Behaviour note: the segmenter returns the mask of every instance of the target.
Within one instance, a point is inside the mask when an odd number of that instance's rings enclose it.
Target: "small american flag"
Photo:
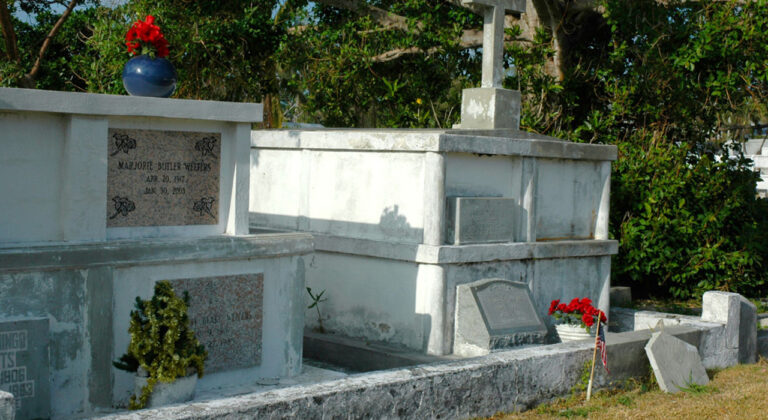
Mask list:
[[[600,352],[601,360],[606,372],[610,373],[607,367],[607,348],[604,330],[607,326],[599,329],[598,336],[596,344],[597,348]]]

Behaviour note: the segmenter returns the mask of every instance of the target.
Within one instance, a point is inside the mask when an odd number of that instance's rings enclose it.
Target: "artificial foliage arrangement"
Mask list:
[[[592,300],[586,297],[581,299],[577,298],[572,299],[569,304],[561,303],[558,298],[550,302],[549,315],[554,317],[559,323],[573,325],[581,325],[587,332],[594,325],[598,315],[601,323],[607,323],[607,318],[604,312],[592,306]]]
[[[133,23],[125,36],[125,43],[130,54],[134,56],[138,54],[161,58],[167,57],[169,53],[169,44],[158,26],[154,24],[155,19],[152,15],[148,15],[143,22],[140,20]]]
[[[139,409],[145,407],[153,391],[153,387],[159,382],[171,383],[180,377],[187,376],[190,368],[195,370],[199,378],[204,375],[204,362],[208,355],[203,345],[199,343],[189,325],[188,310],[189,295],[185,292],[183,298],[177,297],[169,281],[160,281],[155,284],[154,294],[149,301],[136,297],[135,310],[131,311],[129,331],[131,338],[127,352],[117,361],[113,362],[114,367],[131,372],[137,372],[140,367],[148,373],[147,385],[143,387],[139,396],[131,395],[130,409]]]

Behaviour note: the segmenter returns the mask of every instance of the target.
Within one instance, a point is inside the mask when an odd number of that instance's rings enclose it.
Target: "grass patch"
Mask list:
[[[532,410],[521,413],[495,415],[490,419],[499,420],[569,418],[610,419],[624,418],[641,419],[692,419],[719,418],[764,419],[768,410],[768,365],[766,359],[761,358],[757,364],[749,365],[740,365],[717,371],[710,371],[714,375],[709,385],[703,386],[692,384],[682,392],[675,394],[663,393],[651,380],[652,376],[639,380],[628,380],[616,390],[602,390],[594,394],[590,402],[584,402],[585,394],[579,394],[580,398],[559,399],[551,403],[541,405]]]

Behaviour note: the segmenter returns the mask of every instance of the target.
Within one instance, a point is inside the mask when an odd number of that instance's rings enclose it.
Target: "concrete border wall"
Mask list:
[[[476,358],[350,376],[346,378],[316,384],[279,389],[212,401],[106,416],[101,419],[120,420],[179,419],[292,418],[311,419],[334,418],[464,418],[492,415],[500,411],[521,411],[560,396],[567,395],[580,378],[584,365],[592,356],[593,341],[583,341],[499,352]],[[596,385],[601,387],[632,377],[648,375],[651,369],[643,348],[651,336],[650,330],[623,333],[607,333],[610,376],[601,368],[596,369]],[[702,330],[693,326],[668,327],[667,332],[694,345],[700,342]]]

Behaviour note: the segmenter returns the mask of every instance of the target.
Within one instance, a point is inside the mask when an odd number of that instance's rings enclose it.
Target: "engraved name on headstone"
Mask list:
[[[263,273],[240,275],[169,280],[175,291],[180,296],[187,290],[191,299],[188,310],[191,327],[198,339],[206,348],[209,354],[206,363],[206,372],[214,372],[255,366],[261,364],[263,301]]]
[[[17,419],[50,418],[49,359],[49,341],[48,337],[49,323],[48,319],[35,319],[6,322],[0,322],[0,389],[12,393],[14,398]]]
[[[106,206],[107,216],[107,227],[210,225],[218,224],[220,162],[221,150],[221,133],[216,133],[122,129],[112,129],[108,130],[108,165]]]

